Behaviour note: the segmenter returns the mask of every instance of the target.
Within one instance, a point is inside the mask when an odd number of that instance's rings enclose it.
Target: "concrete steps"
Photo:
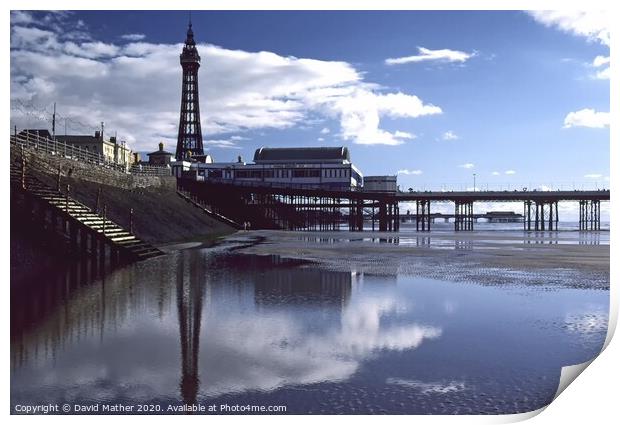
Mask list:
[[[64,215],[100,238],[104,238],[110,245],[116,248],[126,257],[139,261],[165,254],[155,247],[141,240],[119,225],[107,218],[104,221],[103,217],[71,197],[67,198],[65,194],[53,189],[27,173],[24,180],[26,187],[25,191],[31,195],[45,202],[51,207]],[[23,190],[22,183],[21,165],[12,163],[10,169],[10,176],[11,184]]]

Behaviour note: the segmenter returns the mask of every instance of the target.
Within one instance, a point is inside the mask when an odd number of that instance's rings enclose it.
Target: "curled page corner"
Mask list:
[[[489,423],[499,424],[503,424],[514,423],[525,421],[534,417],[543,412],[548,406],[547,405],[537,409],[527,412],[512,414],[499,415],[491,418]]]
[[[588,361],[579,364],[566,366],[562,367],[558,388],[555,395],[553,399],[554,401],[580,374],[595,360],[596,356],[594,358]]]
[[[617,309],[613,308],[613,304],[611,305],[607,333],[605,341],[601,350],[595,357],[585,362],[579,364],[566,366],[562,367],[558,388],[553,399],[554,400],[590,365],[607,347],[614,335],[617,323]]]
[[[614,303],[612,297],[610,305],[609,317],[607,333],[605,341],[601,350],[602,353],[606,349],[609,344],[615,333],[616,328],[618,319],[618,302]]]

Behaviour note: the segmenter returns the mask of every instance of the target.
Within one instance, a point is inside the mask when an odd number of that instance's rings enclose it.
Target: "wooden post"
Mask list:
[[[21,183],[22,189],[26,189],[26,160],[24,156],[23,155],[23,148],[22,146],[22,151],[21,170]]]
[[[100,203],[101,188],[98,188],[97,191],[95,207],[95,213],[97,214],[99,213]]]
[[[62,169],[60,164],[58,165],[57,180],[57,191],[60,191],[61,175]]]
[[[133,234],[133,208],[130,208],[129,217],[129,232],[132,236]]]
[[[107,211],[107,207],[105,204],[103,207],[103,214],[102,229],[102,233],[105,238],[105,229],[106,219]]]
[[[65,211],[68,215],[69,209],[69,200],[70,186],[68,183],[66,186],[65,203]]]

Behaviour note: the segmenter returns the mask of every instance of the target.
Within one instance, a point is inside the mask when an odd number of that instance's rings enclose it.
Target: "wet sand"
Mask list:
[[[547,285],[554,287],[609,289],[609,256],[608,233],[602,236],[592,233],[566,232],[527,233],[486,231],[467,233],[442,232],[398,234],[385,232],[367,232],[359,233],[343,231],[332,232],[249,231],[237,233],[226,238],[224,244],[237,247],[235,252],[262,255],[278,255],[285,258],[302,259],[310,261],[330,270],[358,272],[382,275],[405,274],[433,278],[484,284]]]

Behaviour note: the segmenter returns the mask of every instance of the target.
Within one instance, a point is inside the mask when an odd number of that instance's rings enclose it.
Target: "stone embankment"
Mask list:
[[[62,193],[69,184],[71,196],[80,202],[94,209],[98,206],[100,210],[105,206],[110,219],[125,227],[129,225],[130,210],[133,210],[133,229],[137,237],[154,244],[162,244],[186,241],[206,240],[234,232],[234,228],[208,216],[200,209],[185,201],[176,193],[176,179],[171,176],[139,176],[46,154],[41,154],[31,150],[26,150],[25,155],[29,169],[37,178],[51,186],[56,186],[59,166],[61,171],[60,184]],[[19,151],[11,149],[11,160],[15,161],[20,155]]]

